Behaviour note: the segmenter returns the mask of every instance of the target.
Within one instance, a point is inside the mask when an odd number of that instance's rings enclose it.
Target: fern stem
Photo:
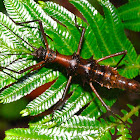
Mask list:
[[[131,119],[131,116],[135,114],[140,108],[140,106],[137,106],[133,108],[130,112],[125,115],[122,119],[124,122],[128,120],[130,117]]]

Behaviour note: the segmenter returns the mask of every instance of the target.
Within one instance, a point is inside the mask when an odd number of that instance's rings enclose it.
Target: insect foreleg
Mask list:
[[[123,56],[116,65],[116,67],[115,65],[116,69],[119,64],[123,59],[126,55],[127,53],[126,49],[125,51],[120,52],[106,56],[95,61],[98,63],[101,61],[105,60],[109,58],[121,55],[123,55]]]
[[[48,48],[48,43],[46,37],[46,35],[44,31],[42,21],[40,20],[35,20],[23,22],[17,22],[19,23],[15,22],[11,17],[10,19],[17,25],[21,25],[34,22],[38,22],[39,23],[40,31],[42,35],[46,48],[47,50]]]
[[[20,74],[21,74],[31,69],[33,69],[30,71],[34,71],[39,69],[44,66],[45,61],[42,61],[36,64],[26,68],[20,71],[16,71],[9,68],[0,66],[0,70],[6,69],[15,73]]]

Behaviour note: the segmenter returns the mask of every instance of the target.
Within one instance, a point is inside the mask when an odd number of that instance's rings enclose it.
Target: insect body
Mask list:
[[[40,58],[44,60],[44,63],[57,63],[61,65],[67,69],[69,75],[74,76],[79,75],[82,77],[83,81],[88,83],[91,82],[96,82],[100,84],[100,85],[109,88],[107,89],[114,88],[118,88],[127,90],[130,92],[136,92],[134,93],[140,92],[140,85],[137,81],[130,79],[128,79],[120,75],[119,74],[116,69],[118,69],[108,66],[106,66],[98,64],[98,61],[100,60],[95,60],[91,58],[89,59],[85,59],[81,58],[78,54],[74,53],[74,54],[69,56],[63,55],[50,49],[45,49],[42,47],[41,46],[38,50],[33,53],[34,56],[38,58]],[[125,54],[127,52],[125,51],[118,53],[117,55]]]
[[[30,69],[33,71],[42,67],[46,64],[49,63],[55,63],[59,64],[64,67],[67,71],[69,76],[64,92],[62,97],[59,101],[54,108],[54,110],[58,108],[58,107],[63,101],[70,85],[73,76],[81,75],[79,76],[83,79],[83,83],[85,83],[89,84],[91,88],[98,98],[106,108],[108,111],[112,112],[112,114],[123,122],[122,120],[115,115],[102,99],[94,87],[92,83],[92,82],[96,82],[103,86],[107,87],[108,89],[111,88],[118,88],[127,90],[131,92],[140,92],[140,84],[136,81],[120,76],[117,71],[117,67],[122,60],[125,56],[127,52],[128,51],[124,51],[120,52],[95,60],[92,58],[88,59],[84,59],[80,57],[80,53],[81,47],[83,41],[85,30],[85,28],[77,25],[76,21],[75,23],[76,27],[80,27],[82,28],[82,32],[81,37],[79,43],[77,52],[72,55],[63,55],[59,53],[56,51],[54,51],[48,47],[48,43],[46,38],[46,34],[44,32],[43,26],[41,21],[39,20],[30,21],[18,23],[15,22],[11,19],[14,23],[19,25],[32,22],[39,22],[40,30],[44,40],[46,48],[41,47],[37,49],[30,44],[28,42],[24,41],[34,49],[34,50],[35,51],[30,54],[39,59],[42,61],[38,63],[25,69],[18,72],[16,72],[20,74]],[[108,66],[100,65],[99,62],[112,57],[118,56],[122,54],[122,57],[115,67],[115,68]],[[1,67],[2,70],[5,67]],[[5,68],[6,69],[10,70],[11,69]],[[20,38],[18,35],[17,36]]]

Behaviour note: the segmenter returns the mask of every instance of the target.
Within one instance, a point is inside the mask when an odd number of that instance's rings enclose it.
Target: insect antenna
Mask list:
[[[10,54],[0,53],[0,56],[11,55],[32,55],[30,53],[18,54]]]
[[[6,69],[15,73],[21,74],[21,72],[18,72],[14,70],[10,69],[6,67],[4,67],[0,65],[0,71],[2,71],[7,74],[14,78],[15,80],[16,78],[4,71],[2,70],[5,69]],[[10,54],[0,53],[0,56],[11,55],[9,56],[14,55],[33,55],[29,53],[19,54]],[[11,65],[14,61],[11,63],[10,63]],[[17,60],[20,59],[19,57]]]
[[[10,74],[2,70],[4,69],[1,69],[2,67],[0,65],[0,72],[1,71],[6,74],[15,79],[15,80],[19,80],[17,78]],[[0,91],[1,91],[1,90],[0,89]]]

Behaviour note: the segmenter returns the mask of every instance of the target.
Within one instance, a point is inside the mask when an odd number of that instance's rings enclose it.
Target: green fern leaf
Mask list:
[[[118,10],[120,17],[123,21],[124,27],[127,29],[135,31],[140,31],[140,13],[139,15],[140,11],[140,1],[132,1],[124,5],[122,5],[122,6],[118,8]]]
[[[72,96],[70,98],[65,104],[62,110],[62,111],[57,110],[54,114],[53,120],[58,123],[56,124],[59,125],[64,122],[70,118],[75,114],[84,106],[89,102],[91,98],[90,97],[88,93],[84,92],[83,93],[80,87],[78,88],[74,91]]]
[[[14,21],[18,22],[22,22],[26,21],[33,20],[32,16],[29,12],[28,10],[20,1],[16,0],[11,1],[9,0],[5,0],[4,3],[5,1],[5,6],[7,11],[9,15]],[[44,45],[41,40],[41,37],[38,29],[34,28],[24,27],[23,29],[23,26],[18,26],[19,30],[21,31],[23,35],[21,37],[28,42],[34,46],[38,48],[39,47]],[[37,27],[39,26],[35,23],[32,23],[27,26],[35,27]],[[28,38],[26,37],[25,39],[25,36],[28,36]],[[28,48],[27,44],[26,47],[27,48]]]
[[[73,140],[77,139],[81,139],[86,140],[87,138],[94,139],[107,139],[111,140],[111,136],[108,130],[111,129],[112,125],[107,123],[106,121],[102,119],[99,121],[92,119],[87,117],[79,116],[74,115],[73,117],[66,122],[62,124],[61,125],[60,127],[56,127],[48,129],[46,126],[47,125],[39,125],[33,126],[28,129],[15,129],[9,130],[6,132],[7,138],[11,137],[13,138],[17,138],[17,140],[22,137],[27,139],[28,138],[33,139],[35,135],[36,137],[36,139],[40,138],[57,139],[73,139]],[[126,134],[128,133],[127,129],[126,132],[123,133]],[[37,134],[39,135],[36,136],[36,133]]]
[[[59,101],[60,98],[62,98],[62,96],[64,89],[66,85],[66,78],[64,76],[60,75],[59,76],[59,77],[55,83],[48,89],[38,97],[31,102],[27,105],[26,109],[21,112],[22,115],[23,116],[25,116],[25,114],[28,115],[26,114],[33,116],[41,113],[48,109]],[[23,111],[24,114],[22,114]]]
[[[10,68],[12,65],[12,68],[15,67],[15,71],[17,67],[19,70],[23,69],[25,68],[25,64],[26,62],[26,67],[30,66],[36,63],[34,62],[36,61],[28,61],[29,57],[27,57],[25,61],[24,57],[26,56],[23,56],[22,53],[27,53],[31,52],[27,49],[24,48],[26,47],[21,45],[22,43],[21,41],[13,32],[15,32],[17,35],[21,35],[22,33],[18,30],[19,28],[15,26],[11,20],[7,17],[4,14],[0,13],[0,31],[1,29],[0,35],[0,39],[2,44],[1,47],[1,53],[4,53],[5,55],[3,55],[0,57],[1,62],[0,64],[1,66]],[[5,70],[1,71],[1,76],[2,76],[0,89],[1,89],[6,86],[14,82],[16,82],[15,77],[18,78],[19,78],[26,74],[23,74],[19,75],[15,73]],[[14,53],[18,53],[22,55],[20,55],[16,56],[11,55],[7,55],[5,54],[12,54]],[[19,61],[23,64],[19,64],[17,60],[19,59],[20,59]],[[9,29],[13,31],[11,32],[9,32]],[[13,77],[9,76],[12,75],[13,75]],[[24,59],[21,59],[22,58]],[[24,68],[23,67],[24,65]]]
[[[91,137],[87,135],[93,134],[92,135],[96,137],[98,136],[96,135],[100,135],[100,131],[102,130],[104,131],[104,129],[99,128],[99,124],[101,123],[97,122],[95,124],[94,120],[91,119],[74,116],[73,118],[68,121],[68,122],[64,124],[59,128],[58,127],[56,128],[48,129],[43,126],[40,126],[29,129],[18,129],[8,130],[6,133],[7,137],[6,137],[7,139],[12,138],[18,140],[22,138],[25,139],[34,139],[32,138],[41,139],[41,138],[48,139],[71,139],[82,138],[82,135],[84,140],[87,137]],[[95,125],[99,130],[99,131],[92,131],[92,130]],[[80,123],[81,127],[79,129],[79,125]],[[86,132],[82,134],[83,131],[85,131]],[[67,129],[67,130],[65,129],[66,127]],[[71,126],[69,125],[72,124]]]
[[[6,132],[7,138],[6,136],[5,140],[21,140],[22,139],[27,140],[32,139],[30,140],[36,139],[37,140],[46,139],[50,139],[54,138],[54,139],[58,137],[45,136],[47,135],[43,134],[45,135],[39,135],[38,132],[36,132],[31,129],[19,128],[21,129],[12,129]]]
[[[2,92],[0,95],[0,101],[3,103],[8,103],[14,101],[15,101],[28,94],[35,89],[40,86],[46,83],[54,80],[58,77],[59,73],[51,70],[51,69],[47,71],[46,71],[45,67],[44,69],[42,69],[37,73],[27,78],[22,80],[23,81],[20,81],[16,84],[15,84],[12,86],[8,88],[3,91]],[[40,81],[39,83],[37,82]]]
[[[139,54],[136,61],[138,68],[138,70],[137,70],[140,76],[140,56]]]

